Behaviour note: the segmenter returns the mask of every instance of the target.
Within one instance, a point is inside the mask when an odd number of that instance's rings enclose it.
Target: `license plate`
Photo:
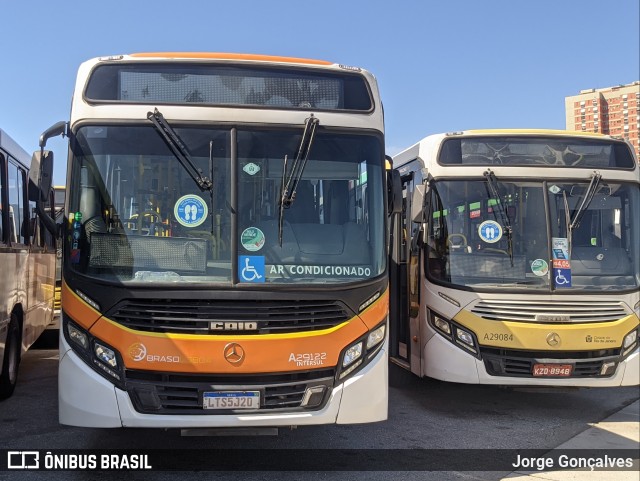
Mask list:
[[[260,409],[260,392],[256,391],[224,391],[220,392],[207,392],[203,393],[203,409],[223,409],[233,410],[256,409]]]
[[[572,373],[573,365],[569,364],[534,364],[533,369],[533,377],[569,377]]]

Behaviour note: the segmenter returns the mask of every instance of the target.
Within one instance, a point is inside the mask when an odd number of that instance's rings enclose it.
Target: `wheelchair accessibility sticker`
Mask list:
[[[265,282],[265,256],[239,256],[238,273],[240,282],[263,283]]]
[[[503,232],[502,228],[498,222],[492,220],[488,220],[481,223],[478,228],[478,233],[481,240],[487,243],[496,243],[502,238]]]
[[[174,215],[178,223],[186,227],[196,227],[205,222],[208,214],[208,207],[204,200],[199,196],[190,194],[181,197],[176,203],[174,207]]]
[[[556,288],[568,288],[572,287],[571,270],[562,268],[553,268],[554,281]]]

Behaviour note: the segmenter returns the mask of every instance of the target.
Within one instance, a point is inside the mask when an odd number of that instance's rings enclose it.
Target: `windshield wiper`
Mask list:
[[[279,205],[279,245],[282,246],[283,227],[284,215],[284,208],[289,208],[295,200],[297,187],[303,175],[310,151],[315,137],[315,133],[319,120],[311,114],[309,118],[305,119],[305,126],[297,153],[290,172],[287,178],[287,168],[288,156],[285,155],[283,167],[282,183],[281,188],[281,197]]]
[[[197,167],[186,147],[172,127],[167,122],[161,112],[156,107],[153,112],[148,112],[147,117],[152,123],[167,145],[171,150],[178,161],[179,161],[186,171],[193,179],[202,191],[211,190],[213,185],[211,179],[203,175],[202,170]]]
[[[582,218],[589,206],[594,196],[598,189],[602,176],[599,172],[595,171],[593,172],[590,183],[582,198],[581,202],[570,221],[567,221],[567,226],[569,250],[569,254],[571,254],[572,236],[573,231],[579,227]],[[568,220],[568,203],[565,195],[563,191],[565,202],[565,215]]]
[[[497,184],[497,180],[494,173],[489,169],[483,174],[486,179],[487,190],[490,197],[496,199],[499,212],[505,233],[506,233],[508,246],[507,248],[511,263],[511,267],[514,267],[513,252],[513,247],[512,236],[513,232],[508,212],[498,191]]]
[[[588,208],[598,188],[602,175],[598,172],[594,171],[591,177],[591,180],[586,192],[585,192],[581,202],[578,208],[574,213],[574,215],[569,226],[569,230],[572,231],[578,227],[579,227],[581,219]]]

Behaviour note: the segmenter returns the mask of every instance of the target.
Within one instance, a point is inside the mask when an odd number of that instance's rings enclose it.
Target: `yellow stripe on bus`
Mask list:
[[[454,317],[454,321],[474,332],[481,346],[495,347],[513,349],[551,351],[578,351],[620,348],[625,336],[640,324],[638,316],[632,314],[616,321],[608,322],[565,324],[546,324],[505,321],[497,321],[484,319],[464,309]],[[559,336],[560,343],[548,342],[551,337],[556,338]],[[554,332],[558,336],[551,336]]]

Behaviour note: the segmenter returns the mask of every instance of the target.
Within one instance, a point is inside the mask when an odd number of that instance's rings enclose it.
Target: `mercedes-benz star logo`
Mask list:
[[[235,343],[230,343],[225,346],[223,353],[226,360],[231,364],[235,365],[240,363],[244,360],[245,356],[245,352],[243,348],[239,344]]]
[[[561,341],[560,337],[557,333],[553,332],[549,334],[548,335],[546,339],[548,344],[553,347],[560,345]]]

